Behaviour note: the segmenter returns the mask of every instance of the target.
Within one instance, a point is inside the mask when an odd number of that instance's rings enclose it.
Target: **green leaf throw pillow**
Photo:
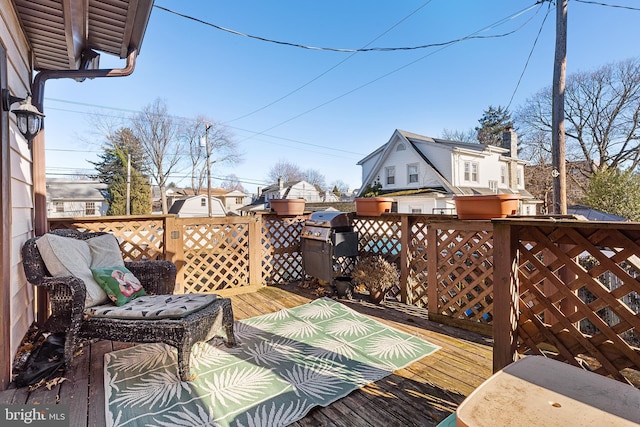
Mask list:
[[[91,268],[93,276],[102,289],[106,292],[107,296],[118,306],[122,306],[133,299],[140,296],[147,295],[139,280],[124,266],[117,266],[106,268]]]

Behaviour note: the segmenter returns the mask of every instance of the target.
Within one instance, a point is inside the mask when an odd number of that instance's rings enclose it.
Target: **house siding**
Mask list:
[[[6,200],[9,206],[2,206],[2,215],[9,215],[9,221],[2,221],[2,235],[11,237],[3,237],[2,242],[3,269],[2,274],[2,297],[10,299],[9,308],[0,313],[3,322],[9,321],[8,333],[3,333],[1,343],[3,347],[1,359],[2,372],[10,371],[13,358],[22,339],[34,319],[33,310],[33,288],[25,280],[20,252],[22,246],[27,239],[33,236],[34,225],[33,216],[33,184],[31,176],[31,153],[26,142],[17,130],[14,114],[4,114],[1,126],[3,135],[8,135],[9,150],[2,150],[2,156],[8,155],[10,159],[3,159],[2,164],[7,166],[10,171],[2,173],[2,191],[10,193]],[[7,3],[10,7],[0,8],[0,41],[6,50],[6,81],[2,82],[3,87],[7,87],[14,96],[23,96],[29,91],[31,71],[28,53],[28,46],[11,3]]]

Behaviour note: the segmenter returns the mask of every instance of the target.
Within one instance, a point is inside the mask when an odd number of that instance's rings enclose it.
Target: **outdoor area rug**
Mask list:
[[[364,385],[382,378],[436,351],[439,347],[422,339],[387,326],[328,298],[322,298],[301,306],[235,322],[235,332],[239,345],[227,349],[219,338],[195,345],[191,355],[191,372],[194,377],[191,382],[180,382],[177,372],[177,353],[174,348],[163,344],[144,344],[105,354],[106,426],[210,426],[265,427],[284,426],[302,418],[316,405],[326,406]]]

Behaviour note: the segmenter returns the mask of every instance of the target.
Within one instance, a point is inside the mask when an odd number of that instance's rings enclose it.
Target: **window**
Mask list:
[[[396,151],[402,151],[406,150],[406,149],[405,145],[401,143],[397,145]]]
[[[242,204],[243,202],[243,197],[236,197],[236,204]]]
[[[420,214],[422,213],[422,209],[420,208],[413,208],[413,206],[411,209],[411,213],[414,214]]]
[[[489,182],[489,186],[490,190],[496,193],[497,193],[498,186],[498,182],[493,180],[490,180]]]
[[[64,211],[64,202],[56,201],[58,202],[54,202],[54,208],[56,213],[63,213]]]
[[[395,167],[391,166],[393,167],[389,167],[385,168],[386,172],[386,184],[389,185],[394,185],[395,183]]]
[[[96,209],[95,202],[86,202],[85,207],[85,215],[88,216],[92,216],[96,215]]]
[[[517,185],[520,186],[522,182],[522,178],[521,173],[523,172],[519,169],[518,169],[516,174],[517,178]]]
[[[507,182],[507,170],[506,166],[501,166],[501,184],[506,184]]]
[[[207,206],[206,202],[206,198],[201,198],[201,207],[205,207]]]
[[[408,182],[411,183],[418,183],[418,165],[413,164],[415,165],[408,165]]]
[[[473,162],[467,161],[468,162],[464,162],[464,180],[467,181],[478,182],[478,164],[477,162]]]

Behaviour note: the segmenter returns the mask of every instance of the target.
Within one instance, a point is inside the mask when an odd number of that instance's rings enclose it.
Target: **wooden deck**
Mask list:
[[[435,426],[456,409],[462,400],[492,374],[492,340],[473,333],[429,321],[425,310],[392,302],[377,306],[361,300],[341,301],[358,311],[406,332],[419,336],[442,347],[439,351],[385,378],[356,391],[328,406],[316,408],[294,426]],[[66,373],[67,380],[49,390],[43,387],[32,392],[24,388],[13,388],[0,392],[0,404],[65,404],[70,406],[70,427],[105,426],[105,414],[103,374],[105,353],[132,345],[108,341],[98,341],[89,345],[74,360],[72,372]],[[292,285],[277,287],[267,287],[256,292],[232,296],[235,319],[248,318],[303,304],[314,298],[308,290]]]

